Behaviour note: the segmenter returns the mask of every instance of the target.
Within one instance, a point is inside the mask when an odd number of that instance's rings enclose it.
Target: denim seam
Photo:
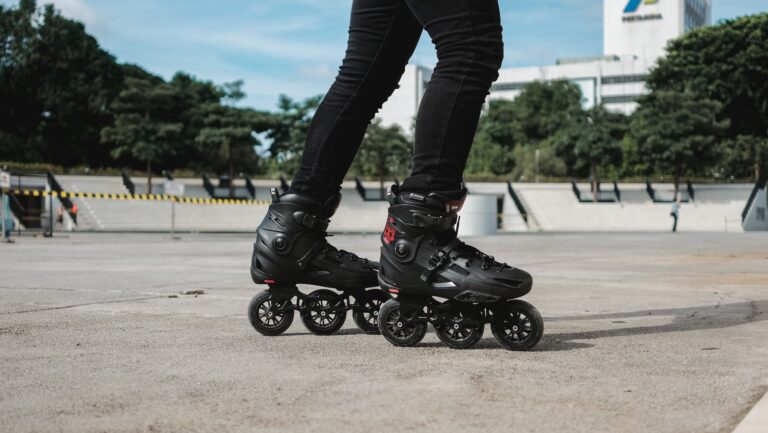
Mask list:
[[[362,86],[366,81],[372,70],[385,44],[387,39],[391,33],[393,25],[402,6],[403,2],[399,2],[393,14],[381,43],[374,56],[369,67],[360,82],[352,93],[352,97],[348,99],[333,121],[328,131],[321,141],[317,151],[318,156],[313,163],[310,173],[307,177],[308,179],[315,176],[319,164],[319,160],[324,151],[329,137],[334,130],[340,118],[347,110],[352,100]]]
[[[476,50],[473,50],[472,57],[462,72],[462,78],[451,104],[450,110],[448,115],[444,121],[443,132],[440,140],[442,144],[439,155],[437,165],[440,166],[442,162],[445,148],[445,138],[447,135],[447,130],[456,105],[457,99],[466,80],[469,69],[475,61],[477,56]],[[471,27],[473,45],[477,40],[477,34],[470,6],[469,8],[468,0],[464,0],[465,7],[470,19],[469,20]],[[438,175],[437,171],[429,180],[426,186],[427,191],[431,190],[434,179]],[[463,173],[459,176],[463,179]],[[472,143],[470,143],[471,148]]]

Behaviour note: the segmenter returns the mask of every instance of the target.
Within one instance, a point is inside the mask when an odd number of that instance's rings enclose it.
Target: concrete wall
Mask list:
[[[619,184],[622,194],[622,203],[581,203],[577,201],[569,184],[530,184],[518,183],[513,186],[525,200],[542,231],[671,231],[670,204],[651,202],[645,191],[645,184]],[[750,185],[743,184],[735,185],[695,185],[695,201],[682,204],[678,226],[679,231],[741,231],[741,213],[751,190]],[[654,187],[662,198],[672,198],[672,185],[655,184]],[[581,185],[582,194],[589,196],[589,189],[587,185]]]
[[[653,203],[646,193],[644,184],[620,184],[622,203],[582,203],[577,200],[568,183],[554,183],[542,184],[518,183],[512,184],[528,213],[528,223],[524,221],[507,191],[507,183],[495,182],[489,183],[471,182],[467,184],[470,194],[487,194],[498,197],[495,207],[487,212],[498,212],[501,219],[501,231],[667,231],[671,229],[670,204]],[[80,209],[77,230],[116,231],[170,231],[171,203],[158,201],[86,199],[74,199]],[[741,213],[752,188],[749,184],[731,185],[696,185],[695,201],[681,205],[679,231],[741,231]],[[176,226],[178,231],[230,231],[253,232],[265,214],[267,207],[263,205],[203,205],[178,203],[176,207]],[[338,211],[332,220],[329,231],[338,233],[351,232],[379,233],[384,226],[388,204],[384,201],[363,201],[356,190],[354,182],[345,182],[342,189],[343,198]],[[59,180],[67,190],[84,192],[125,192],[119,177],[60,176]],[[280,182],[273,180],[255,180],[258,200],[269,200],[269,187],[277,186]],[[654,184],[658,197],[672,198],[672,186],[668,184]],[[200,183],[200,179],[180,179],[195,196],[200,192],[194,190]],[[580,187],[584,197],[589,197],[589,185],[583,182]],[[364,186],[372,190],[378,188],[378,182],[365,182]],[[612,190],[611,184],[604,184],[604,191]],[[493,207],[492,199],[487,206]]]

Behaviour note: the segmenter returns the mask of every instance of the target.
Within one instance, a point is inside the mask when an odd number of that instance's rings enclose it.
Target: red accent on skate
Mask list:
[[[449,212],[456,212],[460,211],[463,206],[465,200],[462,198],[463,199],[447,202],[446,205],[446,211]]]
[[[389,244],[394,240],[396,232],[394,228],[391,223],[395,221],[393,217],[388,217],[384,230],[382,237],[383,243]]]
[[[275,282],[275,280],[274,280],[268,279],[270,280],[263,280],[264,283],[269,284],[274,284]]]
[[[393,288],[392,288],[388,289],[389,294],[390,293],[397,294],[400,292],[399,289]]]

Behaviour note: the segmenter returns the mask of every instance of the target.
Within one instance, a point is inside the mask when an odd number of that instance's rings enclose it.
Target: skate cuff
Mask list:
[[[455,214],[451,214],[444,216],[436,216],[427,214],[415,213],[413,215],[413,225],[417,227],[424,228],[451,229],[456,224],[458,216]]]

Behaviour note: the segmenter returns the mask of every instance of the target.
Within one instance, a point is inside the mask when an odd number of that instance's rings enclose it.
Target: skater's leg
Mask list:
[[[460,186],[463,172],[476,129],[480,112],[492,82],[496,80],[503,56],[502,30],[497,0],[406,0],[416,17],[429,34],[437,50],[438,62],[421,103],[417,118],[412,173],[402,184],[402,191],[414,191],[457,190]]]
[[[300,167],[291,186],[291,192],[308,195],[318,200],[323,201],[340,191],[340,185],[359,147],[367,127],[377,111],[396,88],[406,65],[417,44],[423,29],[403,0],[353,0],[347,51],[335,81],[321,103],[310,124]]]

